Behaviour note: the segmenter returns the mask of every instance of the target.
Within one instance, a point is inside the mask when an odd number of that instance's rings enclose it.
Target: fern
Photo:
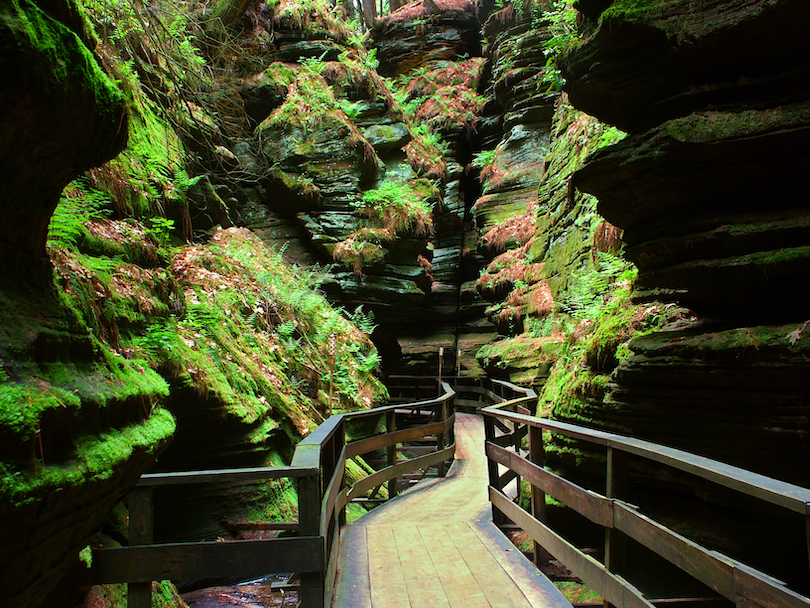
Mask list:
[[[79,178],[70,184],[63,193],[51,219],[48,231],[48,243],[69,248],[75,248],[85,233],[87,222],[101,218],[107,215],[111,201],[107,195],[88,186],[85,178]]]
[[[356,326],[361,331],[366,334],[371,335],[375,330],[377,326],[374,322],[374,315],[372,310],[367,313],[363,310],[362,304],[355,309],[355,311],[348,317],[350,322]]]
[[[602,309],[603,303],[610,292],[613,284],[618,281],[631,266],[627,261],[622,258],[606,252],[596,252],[593,264],[584,266],[580,271],[574,274],[568,289],[560,301],[560,306],[563,311],[578,319],[593,319],[598,317]]]

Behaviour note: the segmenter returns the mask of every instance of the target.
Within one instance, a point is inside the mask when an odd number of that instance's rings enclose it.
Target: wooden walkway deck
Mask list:
[[[339,570],[334,608],[562,608],[571,606],[558,591],[502,534],[491,522],[487,490],[487,479],[482,420],[477,416],[457,413],[455,427],[456,445],[455,460],[446,477],[423,482],[344,528],[339,559]]]

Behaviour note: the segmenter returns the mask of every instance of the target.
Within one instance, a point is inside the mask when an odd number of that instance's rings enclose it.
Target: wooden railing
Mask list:
[[[128,582],[128,608],[151,608],[151,581],[234,576],[252,577],[275,572],[297,572],[300,580],[298,604],[304,608],[321,608],[330,605],[336,569],[340,526],[345,523],[345,506],[370,491],[387,483],[389,498],[397,494],[396,479],[407,473],[436,466],[440,475],[444,474],[446,461],[453,459],[454,392],[448,383],[432,379],[433,398],[332,416],[297,445],[290,466],[150,474],[144,475],[129,496],[129,546],[97,549],[93,553],[93,576],[95,584]],[[281,478],[296,479],[298,491],[297,536],[267,539],[153,544],[153,491],[158,487],[219,482],[243,482]],[[386,449],[386,467],[348,486],[345,481],[345,464],[347,459]],[[385,432],[346,442],[346,422],[369,418],[385,419]],[[398,460],[397,444],[435,436],[435,450],[407,460]],[[402,414],[419,415],[429,420],[408,428],[397,429],[397,420]]]
[[[653,607],[652,603],[633,585],[615,572],[624,557],[624,542],[629,538],[654,552],[741,608],[810,608],[810,599],[787,588],[785,584],[730,557],[706,548],[642,514],[637,508],[621,500],[627,489],[630,456],[638,457],[679,470],[806,517],[810,534],[810,490],[776,480],[703,457],[649,442],[530,415],[535,399],[517,398],[481,410],[485,417],[486,451],[489,467],[489,492],[495,523],[503,523],[506,517],[526,532],[535,542],[535,560],[541,560],[545,550],[562,563],[604,598],[606,604],[624,608]],[[607,447],[606,491],[604,495],[583,488],[544,468],[544,431]],[[605,529],[605,559],[603,563],[586,554],[548,526],[545,510],[546,493]],[[531,483],[531,513],[524,510],[504,494],[504,485],[516,477]],[[501,475],[498,467],[506,467],[507,472]]]

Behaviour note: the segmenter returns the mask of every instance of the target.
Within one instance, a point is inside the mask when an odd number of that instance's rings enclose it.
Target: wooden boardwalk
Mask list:
[[[571,606],[558,591],[503,535],[491,522],[487,490],[488,486],[482,422],[478,416],[457,413],[455,425],[456,447],[455,460],[446,477],[423,482],[357,520],[344,528],[338,565],[339,570],[334,608],[562,608]]]

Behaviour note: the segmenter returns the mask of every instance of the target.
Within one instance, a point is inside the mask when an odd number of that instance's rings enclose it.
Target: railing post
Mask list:
[[[529,426],[529,457],[531,462],[540,467],[544,466],[545,459],[543,431],[540,427]],[[545,523],[547,519],[546,514],[545,493],[531,484],[531,501],[532,515],[539,521]],[[544,548],[535,541],[534,544],[534,563],[538,567],[548,562],[551,556]]]
[[[443,401],[437,405],[437,420],[444,422],[447,420],[447,409],[446,401]],[[446,447],[445,434],[443,431],[437,435],[437,452],[442,450]],[[446,473],[446,464],[444,460],[437,465],[438,477],[444,477]]]
[[[299,530],[299,536],[319,536],[320,532],[321,482],[320,475],[311,475],[298,478]],[[324,608],[324,572],[313,572],[300,574],[299,603],[300,608]],[[328,557],[323,555],[324,560]],[[321,551],[325,552],[322,546]]]
[[[520,432],[520,424],[517,422],[512,422],[512,444],[517,455],[520,456],[521,443]],[[516,495],[519,504],[521,493],[521,477],[516,473],[515,479],[516,487]]]
[[[446,405],[447,409],[446,413],[448,418],[455,414],[455,406],[454,401],[455,397],[453,397],[448,401],[446,402],[447,406]],[[453,424],[448,431],[448,438],[449,444],[455,444],[455,429]]]
[[[607,450],[607,464],[606,497],[611,498],[627,497],[629,466],[629,455],[626,453],[609,446]],[[605,533],[605,567],[612,572],[620,572],[625,567],[627,544],[627,537],[617,530],[606,528]],[[608,602],[603,602],[606,608],[613,606]]]
[[[343,474],[341,482],[341,489],[346,483],[345,463],[339,463],[340,456],[346,444],[345,422],[342,420],[336,432],[335,438],[334,459],[336,466],[343,466]],[[346,525],[346,505],[343,506],[337,515],[337,525],[340,527]]]
[[[806,515],[805,519],[806,525],[806,536],[808,555],[808,564],[810,567],[810,503],[806,503]]]
[[[394,409],[386,413],[386,432],[391,433],[396,431],[396,415]],[[387,448],[387,465],[392,466],[396,464],[396,444]],[[388,493],[389,499],[395,497],[397,494],[397,478],[395,477],[388,481]]]
[[[153,544],[153,520],[152,487],[135,487],[129,495],[129,514],[128,533],[130,546],[145,545]],[[152,602],[151,594],[152,582],[127,583],[127,608],[151,608]]]
[[[501,489],[497,462],[491,459],[487,455],[487,462],[489,481],[489,485],[500,491]],[[485,450],[486,448],[486,442],[494,441],[495,437],[495,426],[494,419],[490,416],[484,416],[485,436]],[[506,521],[504,514],[492,504],[492,520],[495,525],[504,525]]]

